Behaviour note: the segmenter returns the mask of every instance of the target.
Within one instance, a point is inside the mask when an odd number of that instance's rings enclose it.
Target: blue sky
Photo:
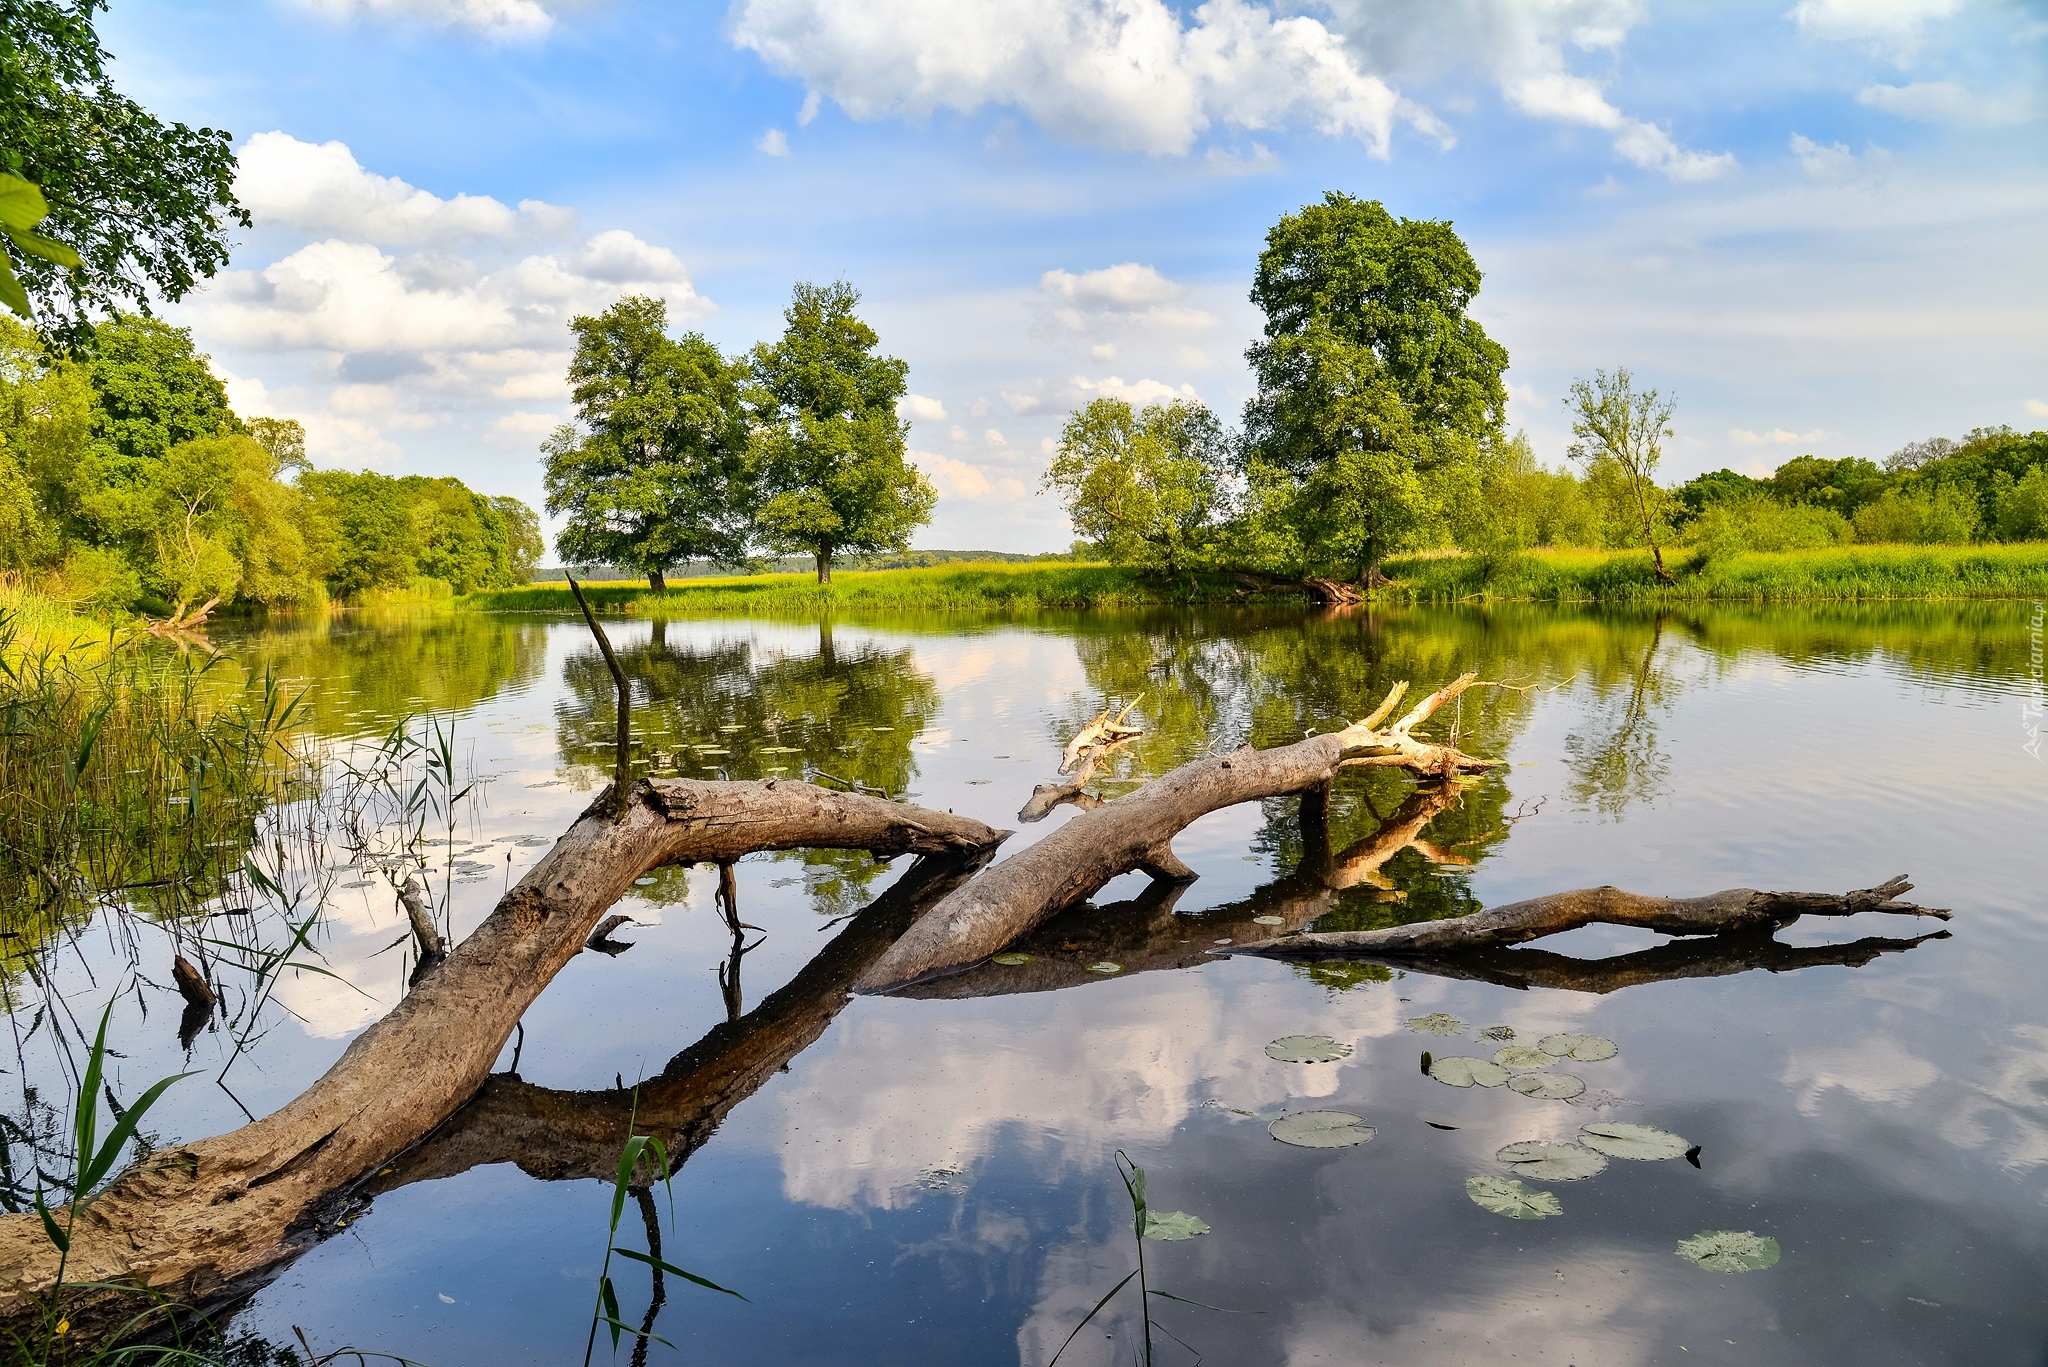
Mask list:
[[[231,130],[244,155],[239,190],[256,217],[226,274],[172,310],[229,378],[238,409],[304,420],[316,464],[458,476],[481,490],[541,501],[537,442],[566,415],[567,319],[631,291],[664,295],[674,319],[733,351],[775,334],[793,280],[852,280],[888,351],[911,363],[911,447],[942,495],[919,546],[1063,549],[1070,531],[1037,482],[1064,414],[1095,395],[1195,395],[1232,420],[1249,392],[1241,353],[1261,322],[1245,297],[1263,234],[1276,218],[1334,188],[1383,201],[1397,215],[1453,220],[1487,276],[1475,312],[1511,354],[1512,420],[1554,464],[1569,438],[1559,399],[1573,376],[1621,363],[1679,400],[1668,477],[1724,466],[1761,473],[1793,454],[1882,456],[1907,441],[1990,424],[2048,425],[2048,11],[1998,0],[1821,0],[1663,5],[1616,0],[1335,0],[1312,4],[1138,0],[737,0],[727,7],[596,0],[260,0],[211,6],[119,0],[100,25],[122,86],[161,114]]]

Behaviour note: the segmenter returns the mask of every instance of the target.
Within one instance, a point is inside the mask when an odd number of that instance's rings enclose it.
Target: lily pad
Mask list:
[[[1364,1123],[1362,1117],[1340,1111],[1310,1111],[1284,1116],[1271,1123],[1268,1133],[1281,1142],[1300,1147],[1334,1149],[1364,1144],[1374,1138],[1377,1129]]]
[[[1504,1025],[1498,1025],[1484,1029],[1479,1032],[1482,1038],[1499,1042],[1505,1042],[1513,1040],[1517,1034],[1512,1027]]]
[[[1204,1220],[1191,1214],[1175,1211],[1153,1211],[1147,1210],[1144,1237],[1167,1241],[1181,1241],[1209,1233],[1211,1228]]]
[[[1593,1176],[1604,1170],[1608,1163],[1607,1158],[1601,1154],[1577,1144],[1562,1144],[1545,1141],[1521,1141],[1506,1146],[1497,1153],[1497,1158],[1510,1166],[1518,1175],[1542,1181],[1571,1181]]]
[[[1492,1060],[1500,1066],[1516,1072],[1536,1070],[1548,1067],[1553,1061],[1552,1056],[1542,1050],[1518,1045],[1509,1045],[1497,1051]]]
[[[1458,1035],[1468,1028],[1467,1023],[1450,1014],[1439,1012],[1407,1020],[1406,1025],[1410,1031],[1448,1037]]]
[[[1568,1057],[1581,1062],[1600,1061],[1614,1057],[1619,1050],[1613,1041],[1596,1035],[1577,1033],[1562,1033],[1546,1036],[1538,1041],[1538,1048],[1555,1057]]]
[[[1586,1090],[1584,1082],[1577,1077],[1567,1074],[1543,1071],[1521,1073],[1511,1078],[1507,1085],[1519,1094],[1535,1099],[1550,1100],[1569,1100]]]
[[[1274,915],[1261,915],[1252,918],[1253,923],[1263,925],[1281,925],[1285,923],[1284,917]]]
[[[1467,1179],[1466,1190],[1471,1200],[1486,1210],[1515,1219],[1534,1220],[1562,1213],[1562,1205],[1554,1194],[1528,1187],[1521,1181],[1490,1176],[1478,1176]]]
[[[1009,952],[994,956],[993,962],[1000,965],[1009,966],[1015,966],[1029,963],[1033,961],[1034,955],[1018,952]]]
[[[1510,1075],[1507,1070],[1488,1060],[1463,1056],[1450,1056],[1433,1060],[1428,1070],[1431,1077],[1440,1082],[1457,1087],[1483,1086],[1496,1087],[1506,1082]]]
[[[1271,1041],[1265,1048],[1266,1055],[1278,1061],[1297,1063],[1325,1063],[1345,1058],[1352,1054],[1353,1046],[1335,1041],[1332,1037],[1317,1035],[1292,1035]]]
[[[1104,960],[1088,965],[1088,971],[1106,975],[1120,974],[1123,970],[1122,965]]]
[[[1582,1127],[1579,1143],[1614,1158],[1650,1161],[1683,1157],[1691,1147],[1690,1141],[1654,1126],[1617,1122],[1597,1122]]]
[[[1746,1231],[1705,1231],[1678,1243],[1675,1253],[1708,1270],[1720,1272],[1741,1272],[1766,1269],[1776,1264],[1782,1254],[1777,1240]]]

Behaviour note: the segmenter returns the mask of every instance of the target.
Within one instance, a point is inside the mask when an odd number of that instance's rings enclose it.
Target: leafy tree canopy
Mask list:
[[[226,264],[231,229],[251,222],[233,195],[235,163],[228,132],[160,120],[114,88],[106,70],[110,58],[93,29],[103,0],[0,0],[0,169],[38,186],[49,210],[35,231],[75,249],[82,266],[76,270],[9,237],[2,249],[47,333],[69,347],[90,341],[94,317],[124,309],[147,310],[152,294],[175,301]]]
[[[1348,568],[1367,578],[1384,554],[1442,535],[1448,505],[1475,492],[1480,444],[1501,434],[1508,355],[1466,312],[1480,285],[1481,273],[1449,223],[1395,218],[1381,204],[1330,191],[1321,202],[1284,217],[1268,234],[1251,295],[1267,316],[1263,339],[1247,350],[1259,391],[1244,410],[1246,471],[1259,517],[1287,529],[1266,542],[1276,554],[1296,556],[1309,567]]]
[[[1094,542],[1112,561],[1142,563],[1175,574],[1204,560],[1219,531],[1223,480],[1231,454],[1221,426],[1205,406],[1184,400],[1136,411],[1122,399],[1098,398],[1069,418],[1042,486],[1060,493],[1076,532]]]
[[[928,522],[937,494],[906,458],[907,426],[894,411],[906,388],[907,363],[878,353],[879,335],[854,312],[861,296],[844,281],[825,286],[799,282],[785,314],[786,330],[778,342],[757,344],[751,356],[752,383],[748,395],[756,425],[762,501],[756,520],[760,535],[773,551],[812,554],[820,582],[829,582],[832,562],[838,553],[904,550],[916,528]]]
[[[606,564],[646,573],[658,589],[668,568],[694,558],[734,563],[744,559],[751,498],[747,420],[740,392],[746,369],[696,333],[669,338],[665,300],[629,295],[601,314],[571,320],[578,346],[569,373],[580,422],[559,428],[543,446],[549,512],[568,516],[557,543],[562,558],[572,564]]]

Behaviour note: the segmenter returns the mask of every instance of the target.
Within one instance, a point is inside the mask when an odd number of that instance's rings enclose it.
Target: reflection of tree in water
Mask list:
[[[1565,750],[1572,777],[1570,795],[1576,806],[1616,817],[1632,802],[1652,803],[1667,791],[1671,762],[1659,743],[1655,716],[1673,702],[1677,685],[1662,669],[1657,656],[1663,641],[1663,617],[1656,618],[1648,641],[1634,648],[1635,654],[1623,680],[1615,681],[1612,670],[1595,672],[1592,682],[1595,700],[1585,722],[1565,738]]]
[[[293,691],[307,687],[306,710],[317,734],[358,733],[367,728],[383,728],[404,715],[458,713],[538,677],[545,663],[547,626],[475,612],[387,615],[359,614],[268,624],[262,632],[216,640],[237,663],[259,675],[273,667]]]
[[[918,667],[914,650],[861,642],[849,648],[836,643],[831,623],[820,624],[817,651],[805,654],[761,648],[749,640],[730,640],[709,646],[669,646],[661,623],[648,642],[616,650],[633,688],[634,757],[636,773],[702,779],[807,778],[832,787],[856,784],[897,797],[910,788],[918,770],[911,744],[941,709],[940,689]],[[569,658],[563,669],[571,699],[555,709],[561,752],[569,763],[609,769],[614,754],[615,686],[594,644]],[[844,915],[870,900],[875,877],[885,866],[861,851],[803,850],[771,856],[802,863],[805,889],[821,914]]]

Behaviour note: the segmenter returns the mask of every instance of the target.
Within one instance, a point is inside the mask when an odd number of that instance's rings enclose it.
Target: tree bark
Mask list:
[[[1554,893],[1462,917],[1373,930],[1300,935],[1261,944],[1230,947],[1229,952],[1288,958],[1330,958],[1342,954],[1402,956],[1503,948],[1597,923],[1637,927],[1679,936],[1709,936],[1775,930],[1798,920],[1801,915],[1852,915],[1873,911],[1950,919],[1950,911],[1893,900],[1913,886],[1902,874],[1874,888],[1839,894],[1732,889],[1694,898],[1671,898],[1630,893],[1611,886]]]
[[[655,594],[662,594],[666,592],[667,586],[665,571],[659,568],[650,569],[648,576],[649,590]]]
[[[737,859],[748,852],[806,847],[865,849],[879,855],[957,856],[990,850],[1007,835],[970,819],[798,783],[662,780],[637,784],[616,818],[610,793],[603,794],[469,936],[389,1013],[358,1037],[322,1079],[272,1115],[227,1134],[158,1152],[120,1178],[80,1215],[72,1237],[66,1310],[81,1335],[124,1314],[122,1292],[78,1287],[81,1282],[138,1282],[179,1304],[203,1308],[266,1273],[336,1228],[336,1193],[384,1163],[473,1095],[529,1004],[576,952],[597,920],[643,872],[663,865]],[[0,1217],[0,1319],[22,1315],[52,1286],[58,1257],[34,1214]]]
[[[1417,739],[1410,730],[1478,680],[1469,673],[1427,697],[1392,725],[1379,728],[1407,690],[1398,683],[1374,714],[1340,731],[1263,751],[1246,749],[1186,764],[1132,792],[1075,817],[1041,841],[1002,862],[934,907],[865,974],[857,990],[877,993],[970,967],[1067,906],[1091,895],[1111,879],[1134,868],[1166,881],[1185,881],[1194,875],[1172,852],[1171,841],[1185,827],[1207,813],[1244,802],[1295,793],[1327,784],[1342,765],[1396,766],[1443,777],[1494,766],[1454,748]]]
[[[830,549],[814,552],[816,567],[817,578],[816,582],[821,585],[829,585],[832,581],[831,575],[833,555]]]

